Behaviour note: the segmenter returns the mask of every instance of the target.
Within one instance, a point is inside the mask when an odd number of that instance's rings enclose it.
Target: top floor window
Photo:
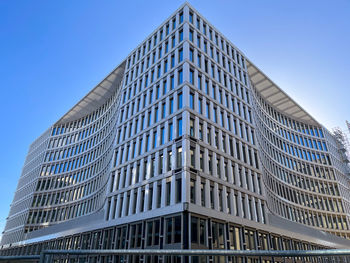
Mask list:
[[[172,29],[174,30],[176,27],[176,18],[173,18],[172,23]]]

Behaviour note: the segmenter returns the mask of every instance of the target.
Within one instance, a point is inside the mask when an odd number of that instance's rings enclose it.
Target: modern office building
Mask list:
[[[172,248],[196,249],[200,248],[250,250],[255,249],[302,249],[345,248],[350,246],[350,191],[348,162],[344,150],[336,138],[275,84],[236,47],[190,5],[185,3],[138,46],[100,83],[31,145],[10,210],[1,242],[2,255],[37,253],[43,249]]]

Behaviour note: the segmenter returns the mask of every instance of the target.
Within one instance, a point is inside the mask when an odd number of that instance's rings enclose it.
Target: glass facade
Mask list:
[[[339,155],[337,142],[327,130],[301,109],[290,111],[297,104],[277,87],[270,85],[262,87],[267,79],[238,49],[187,3],[182,6],[131,53],[114,71],[36,141],[31,146],[9,215],[1,243],[3,254],[37,253],[44,248],[84,248],[88,249],[131,248],[198,248],[247,250],[264,249],[310,249],[348,246],[349,230],[349,182],[344,164]],[[49,237],[53,233],[62,233],[69,230],[70,236]],[[157,262],[158,258],[145,256],[144,262]],[[276,88],[270,95],[265,94],[271,87]],[[174,258],[172,262],[181,262],[181,258]],[[270,98],[284,95],[277,100]]]

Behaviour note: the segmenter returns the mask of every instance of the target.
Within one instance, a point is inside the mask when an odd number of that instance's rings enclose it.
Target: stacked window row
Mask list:
[[[182,176],[180,172],[173,177],[169,177],[158,180],[152,180],[147,184],[140,187],[135,187],[130,190],[127,190],[123,192],[117,190],[113,197],[108,198],[106,220],[112,220],[118,218],[129,216],[147,211],[151,211],[155,209],[176,204],[182,202],[182,191],[183,187],[182,182]],[[118,179],[123,177],[121,173],[117,173],[117,177],[113,179],[115,183],[111,185],[110,191],[114,191],[113,187],[118,187]]]
[[[254,128],[248,123],[239,118],[235,117],[230,110],[223,109],[217,106],[215,102],[211,98],[202,97],[197,93],[191,90],[189,98],[189,105],[190,109],[198,113],[203,117],[215,124],[220,126],[230,133],[235,134],[238,138],[243,139],[250,144],[255,145],[255,137]],[[195,103],[196,100],[199,103]]]
[[[202,56],[196,51],[198,50],[190,48],[189,59],[191,67],[190,71],[189,82],[197,88],[202,91],[202,93],[216,100],[216,101],[251,123],[252,121],[251,115],[251,111],[248,105],[250,104],[250,98],[248,90],[244,85],[236,80],[235,81],[231,79],[232,74],[223,74],[223,81],[219,81],[211,74],[209,74],[206,60],[202,61]],[[193,57],[197,55],[197,63],[195,63]],[[235,101],[239,99],[243,102]],[[219,64],[217,67],[220,68]]]
[[[132,124],[124,126],[124,132],[123,130],[122,140],[123,144],[117,146],[114,161],[114,166],[120,165],[126,162],[150,152],[151,151],[170,142],[175,138],[182,136],[183,132],[183,119],[180,111],[180,114],[173,117],[165,121],[159,122],[159,125],[155,126],[151,129],[144,130],[147,127],[143,127],[144,133],[140,134],[136,137],[132,137],[130,140],[124,137],[127,132],[126,127],[127,126],[131,129]]]
[[[178,30],[174,27],[170,37],[169,32],[169,24],[163,26],[166,34],[163,34],[163,28],[157,33],[143,43],[134,54],[129,57],[126,75],[124,85],[126,88],[123,94],[123,103],[130,99],[132,95],[136,95],[137,91],[141,91],[141,89],[148,86],[149,81],[152,83],[163,74],[174,67],[175,65],[183,60],[183,48],[181,47],[177,48],[177,51],[173,50],[177,45],[183,41],[184,32],[182,27]],[[135,85],[130,85],[131,81],[135,81]],[[135,86],[139,84],[137,89]],[[158,66],[153,64],[158,63]],[[152,69],[149,68],[154,65]],[[163,61],[159,61],[162,59],[163,57]],[[164,52],[164,58],[163,55],[163,50]]]
[[[322,210],[337,213],[344,213],[344,209],[342,204],[341,199],[336,199],[329,196],[320,195],[316,195],[311,192],[310,193],[302,191],[301,192],[299,188],[295,189],[291,187],[277,181],[271,176],[269,176],[266,181],[267,187],[273,192],[278,195],[284,199],[304,207],[308,207],[314,209]]]
[[[103,156],[101,159],[92,165],[86,167],[78,170],[72,173],[64,174],[60,176],[45,178],[39,180],[36,186],[36,191],[41,191],[56,190],[61,188],[65,188],[79,184],[83,182],[85,183],[90,179],[96,177],[100,177],[106,172],[105,167],[105,161]]]
[[[127,69],[129,69],[143,58],[154,49],[158,46],[157,45],[166,39],[169,35],[174,33],[179,26],[181,26],[184,21],[184,13],[182,9],[175,15],[167,21],[159,28],[147,39],[142,43],[134,50],[130,56],[127,61]],[[174,34],[171,38],[175,38]]]
[[[327,152],[328,150],[325,140],[317,140],[308,138],[303,135],[299,135],[295,133],[291,133],[283,129],[279,129],[279,132],[277,136],[272,132],[266,133],[270,141],[277,147],[282,150],[291,155],[297,156],[301,158],[307,159],[305,154],[301,154],[302,149],[305,153],[305,148],[309,148],[306,150],[314,149],[314,150]],[[271,131],[277,131],[275,130],[271,130],[271,125],[267,126],[265,122],[268,118],[261,113],[257,115],[260,119],[262,116],[264,120],[263,124],[264,129]]]
[[[295,161],[289,158],[298,158],[310,162],[327,165],[331,165],[331,161],[329,155],[322,152],[311,151],[308,149],[303,148],[298,145],[293,145],[288,139],[284,139],[273,135],[273,131],[262,123],[262,118],[261,120],[259,114],[257,114],[258,121],[258,125],[262,139],[261,141],[269,141],[269,143],[265,143],[264,147],[268,147],[268,152],[269,150],[271,156],[277,155],[277,157],[285,159],[291,160],[292,165],[288,165],[293,168],[287,167],[291,169],[296,169],[292,166]],[[279,160],[280,162],[285,160]],[[300,136],[301,140],[303,138]]]
[[[165,217],[159,217],[133,223],[111,227],[50,240],[44,242],[2,250],[2,255],[28,255],[39,254],[41,250],[57,249],[55,250],[68,249],[117,249],[171,247],[175,247],[179,246],[186,240],[188,240],[190,248],[201,248],[243,250],[305,250],[326,249],[324,247],[277,234],[225,222],[218,221],[208,218],[203,218],[195,215],[185,216],[180,214],[176,214]],[[145,262],[157,262],[160,257],[150,256],[145,256]],[[127,257],[115,256],[110,260],[114,259],[117,263],[128,259]],[[248,259],[236,258],[236,262],[244,262]],[[181,231],[188,224],[189,232]],[[181,258],[176,258],[171,262],[181,262]],[[134,258],[134,260],[140,260],[140,258]]]
[[[34,210],[30,211],[26,224],[26,232],[30,232],[34,230],[42,228],[43,224],[48,223],[58,222],[67,220],[91,213],[102,204],[99,203],[99,197],[97,194],[96,196],[85,200],[86,201],[73,205],[68,205],[64,207],[51,209],[47,209],[43,210],[44,209]]]
[[[174,112],[179,113],[183,106],[183,93],[181,89],[180,89],[173,93],[169,93],[167,97],[166,97],[161,100],[152,101],[151,104],[142,110],[141,109],[136,112],[132,115],[127,115],[123,113],[124,111],[128,112],[127,106],[126,109],[122,108],[119,123],[117,134],[117,144],[124,142],[132,138],[136,135],[140,135],[140,133],[149,130],[149,128],[153,127],[155,128],[154,133],[157,133],[157,127],[153,126],[157,124],[164,124],[164,121],[172,116],[174,117]],[[176,120],[174,123],[168,124],[169,128],[169,132],[170,140],[172,140],[173,131],[171,128],[176,126]],[[164,130],[160,130],[157,135],[162,134],[162,138],[164,138]],[[178,132],[181,133],[182,129],[179,129]]]
[[[303,133],[304,135],[311,136],[318,138],[324,138],[324,134],[322,128],[316,127],[300,122],[294,120],[280,113],[274,109],[266,102],[264,100],[259,94],[257,90],[253,87],[254,94],[256,98],[256,102],[260,104],[260,110],[264,110],[262,111],[266,113],[262,115],[267,119],[263,121],[272,129],[270,130],[277,131],[283,130],[284,129],[277,124],[278,123],[286,128],[295,132],[299,133]],[[292,132],[287,130],[285,130],[280,132],[281,135],[290,141],[296,142],[293,135],[291,136]],[[327,150],[327,147],[324,148]],[[312,143],[310,146],[312,147]]]
[[[274,110],[255,92],[256,100],[256,120],[259,132],[257,138],[261,148],[261,155],[265,177],[264,181],[268,195],[268,201],[269,207],[274,213],[293,221],[323,229],[331,230],[341,236],[347,236],[344,234],[349,228],[349,223],[345,213],[343,199],[333,198],[340,195],[338,184],[333,182],[336,180],[333,169],[326,166],[331,165],[329,155],[322,153],[328,151],[324,137],[321,129],[308,126],[285,117],[280,113]],[[322,152],[318,152],[310,151],[309,149],[317,150]]]
[[[89,133],[91,137],[84,141],[75,144],[68,147],[61,147],[55,150],[47,151],[44,162],[51,162],[69,158],[85,153],[91,149],[97,146],[102,142],[107,140],[106,138],[109,134],[115,122],[114,121],[110,121],[104,124],[106,125],[102,129],[98,131],[92,130],[93,133]],[[65,138],[62,138],[64,143],[65,143]]]
[[[320,159],[321,160],[316,160],[316,159],[311,162],[310,160],[310,163],[306,162],[300,158],[294,158],[286,154],[272,145],[273,144],[268,142],[263,134],[266,131],[262,130],[258,135],[258,141],[260,142],[262,149],[263,152],[277,163],[285,168],[292,170],[296,172],[300,172],[303,171],[303,166],[308,165],[312,166],[313,163],[317,163],[319,165],[332,165],[328,162],[330,162],[329,158],[325,158],[326,156],[322,154],[323,155],[319,155]],[[327,157],[329,157],[328,154]],[[319,177],[321,176],[316,176]]]
[[[115,94],[109,99],[100,107],[95,111],[88,115],[78,120],[66,123],[66,124],[53,127],[52,129],[51,136],[64,135],[68,133],[74,133],[67,138],[65,142],[60,141],[60,143],[56,142],[57,143],[51,143],[52,147],[59,147],[67,144],[76,142],[83,139],[102,127],[111,117],[113,115],[115,99]],[[79,129],[79,132],[74,132]]]
[[[139,158],[132,162],[123,162],[123,164],[118,166],[118,169],[115,176],[113,174],[112,177],[113,191],[117,191],[134,185],[142,182],[149,179],[157,177],[160,175],[170,172],[175,169],[183,168],[183,147],[181,141],[180,143],[172,144],[165,148],[161,149],[157,151],[153,151],[143,158]]]
[[[276,178],[282,183],[287,184],[293,187],[298,188],[299,191],[302,190],[310,191],[314,193],[330,195],[335,196],[340,196],[340,192],[337,183],[335,183],[334,170],[326,167],[304,165],[302,170],[301,168],[300,174],[292,173],[286,170],[282,167],[278,165],[274,162],[267,162],[265,166],[269,173],[274,175],[274,178]],[[324,180],[320,180],[320,178]]]
[[[350,239],[349,230],[349,223],[346,216],[322,213],[293,206],[290,205],[279,198],[276,198],[274,194],[267,190],[268,202],[272,204],[270,209],[274,212],[288,219],[299,223],[316,227],[341,237]]]
[[[235,60],[235,56],[230,54],[224,54],[222,50],[221,51],[219,47],[215,47],[215,45],[210,43],[207,38],[199,32],[190,27],[189,32],[189,40],[191,44],[190,53],[190,60],[196,63],[198,67],[203,69],[207,74],[211,74],[213,78],[217,80],[221,83],[227,86],[227,82],[228,78],[233,76],[235,80],[247,85],[248,80],[245,66],[241,67],[237,65]],[[243,62],[245,58],[241,55],[239,55]],[[232,48],[232,54],[235,54],[235,52]],[[231,77],[230,80],[232,82]]]
[[[107,178],[108,170],[107,168],[111,162],[112,152],[111,147],[115,138],[116,129],[114,125],[116,113],[116,96],[114,93],[108,101],[95,111],[82,119],[59,126],[52,129],[52,138],[48,146],[50,148],[61,147],[56,150],[47,151],[44,160],[49,163],[43,166],[40,173],[41,177],[36,186],[36,191],[31,203],[31,208],[26,223],[25,232],[29,232],[43,227],[50,223],[63,221],[88,214],[96,210],[101,204]],[[81,128],[76,126],[81,124]]]
[[[143,64],[140,65],[140,69],[136,65],[136,70],[140,70],[140,75],[134,74],[131,76],[126,75],[125,79],[129,78],[129,82],[125,84],[125,88],[123,94],[123,98],[122,103],[126,103],[140,92],[156,82],[160,81],[160,79],[170,75],[170,89],[174,86],[175,82],[174,71],[172,71],[175,67],[184,60],[184,51],[183,47],[178,47],[168,55],[164,54],[164,57],[159,57],[157,63],[159,63],[150,69],[147,68],[144,73]],[[182,73],[180,70],[178,73],[177,82],[182,82]]]
[[[213,29],[206,20],[200,17],[199,15],[192,11],[190,11],[189,16],[189,21],[191,25],[191,30],[196,31],[198,35],[204,36],[207,41],[212,44],[212,46],[219,50],[223,52],[234,61],[235,64],[245,69],[246,67],[245,59],[244,58],[233,45],[220,34]],[[195,36],[192,38],[196,40]],[[191,40],[191,35],[190,38]]]
[[[109,133],[107,137],[103,139],[99,145],[94,145],[92,150],[89,151],[83,150],[81,156],[76,158],[70,158],[61,162],[51,164],[43,165],[41,173],[41,176],[50,176],[69,172],[86,167],[88,165],[92,165],[102,157],[100,156],[105,156],[111,145],[113,139],[113,133]],[[75,149],[76,152],[81,149],[84,144],[81,144],[79,148],[77,146]],[[59,151],[64,153],[67,149]],[[69,147],[67,154],[71,152]]]
[[[190,202],[197,205],[208,208],[231,215],[262,223],[266,223],[265,206],[264,202],[259,197],[231,188],[233,185],[218,183],[202,176],[196,175],[195,173],[191,173],[190,184]],[[249,178],[247,175],[250,185],[256,184],[253,178]]]
[[[66,188],[62,191],[58,192],[59,191],[51,192],[42,192],[44,193],[34,195],[32,203],[32,207],[50,206],[50,207],[62,204],[66,204],[70,202],[74,202],[82,199],[89,196],[101,187],[101,182],[102,178],[101,175],[92,178],[95,178],[77,187],[71,187],[67,189]],[[37,192],[42,191],[47,189],[45,187],[49,189],[58,189],[63,186],[64,187],[65,185],[70,186],[70,181],[57,180],[55,185],[57,188],[53,186],[47,185],[45,186],[45,181],[41,182],[43,183],[38,186],[40,187]],[[107,171],[102,171],[103,174]]]

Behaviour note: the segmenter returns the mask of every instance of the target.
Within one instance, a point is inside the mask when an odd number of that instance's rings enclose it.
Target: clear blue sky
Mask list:
[[[50,1],[44,0],[30,1],[2,0],[0,4],[0,78],[1,82],[0,177],[1,186],[0,195],[0,230],[4,228],[5,222],[25,157],[30,143],[67,111],[127,56],[129,52],[143,40],[174,11],[181,5],[183,1],[168,0],[128,1],[101,1],[77,0]],[[255,64],[321,123],[328,128],[338,126],[345,127],[344,123],[345,119],[350,119],[350,87],[348,79],[350,75],[350,0],[329,1],[303,0],[286,1],[258,0],[241,1],[223,0],[194,0],[189,2],[240,49]]]

